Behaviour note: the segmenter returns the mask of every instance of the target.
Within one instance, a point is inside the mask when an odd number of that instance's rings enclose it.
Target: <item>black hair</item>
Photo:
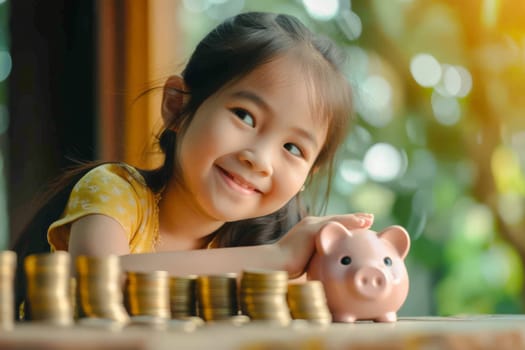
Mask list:
[[[160,191],[171,177],[181,173],[177,170],[176,153],[177,136],[183,134],[199,107],[206,99],[226,85],[243,77],[259,66],[292,52],[297,54],[297,62],[303,66],[306,74],[310,79],[310,92],[317,95],[311,97],[312,107],[327,121],[328,127],[327,139],[313,167],[325,170],[328,179],[332,177],[334,157],[337,148],[342,141],[347,131],[347,124],[351,114],[351,95],[349,86],[341,71],[344,57],[332,41],[325,37],[313,33],[294,16],[288,15],[258,12],[248,12],[229,18],[214,29],[197,45],[182,74],[187,91],[176,91],[180,93],[188,93],[189,97],[180,114],[172,116],[171,124],[166,126],[159,137],[159,145],[165,156],[163,167],[152,171],[141,171],[151,189]],[[214,233],[215,240],[220,247],[261,244],[276,241],[303,217],[308,213],[299,193],[283,207],[272,214],[261,217],[226,223]],[[329,179],[324,195],[326,203],[330,189]]]

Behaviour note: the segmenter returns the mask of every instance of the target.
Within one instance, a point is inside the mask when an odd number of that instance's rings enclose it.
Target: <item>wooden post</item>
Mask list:
[[[154,138],[161,126],[160,109],[161,87],[168,75],[179,73],[174,64],[181,49],[176,46],[180,31],[176,18],[179,2],[168,0],[98,0],[99,26],[99,156],[105,160],[119,160],[143,168],[149,168],[158,165],[159,157],[152,153]]]

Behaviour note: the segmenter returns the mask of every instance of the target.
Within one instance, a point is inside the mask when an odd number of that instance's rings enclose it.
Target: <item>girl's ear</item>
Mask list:
[[[183,78],[177,75],[173,75],[168,78],[165,83],[163,89],[163,94],[161,106],[161,113],[165,127],[172,129],[177,127],[174,123],[175,117],[179,115],[185,103],[186,87]]]

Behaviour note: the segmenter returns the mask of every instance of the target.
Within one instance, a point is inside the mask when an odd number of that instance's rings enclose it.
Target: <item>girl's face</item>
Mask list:
[[[312,111],[309,99],[313,95],[307,89],[307,80],[293,56],[284,56],[258,68],[239,80],[226,86],[211,96],[200,106],[182,137],[178,149],[178,159],[184,184],[185,198],[190,200],[195,209],[211,219],[221,221],[233,221],[266,215],[284,206],[302,187],[325,141],[327,128],[323,120]]]

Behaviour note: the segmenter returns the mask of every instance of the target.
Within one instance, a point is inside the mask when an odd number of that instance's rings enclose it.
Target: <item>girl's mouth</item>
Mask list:
[[[257,193],[261,193],[261,191],[257,189],[254,185],[245,180],[241,177],[233,173],[231,173],[222,168],[218,166],[217,167],[220,173],[226,181],[230,186],[242,191],[243,193],[250,194]]]

